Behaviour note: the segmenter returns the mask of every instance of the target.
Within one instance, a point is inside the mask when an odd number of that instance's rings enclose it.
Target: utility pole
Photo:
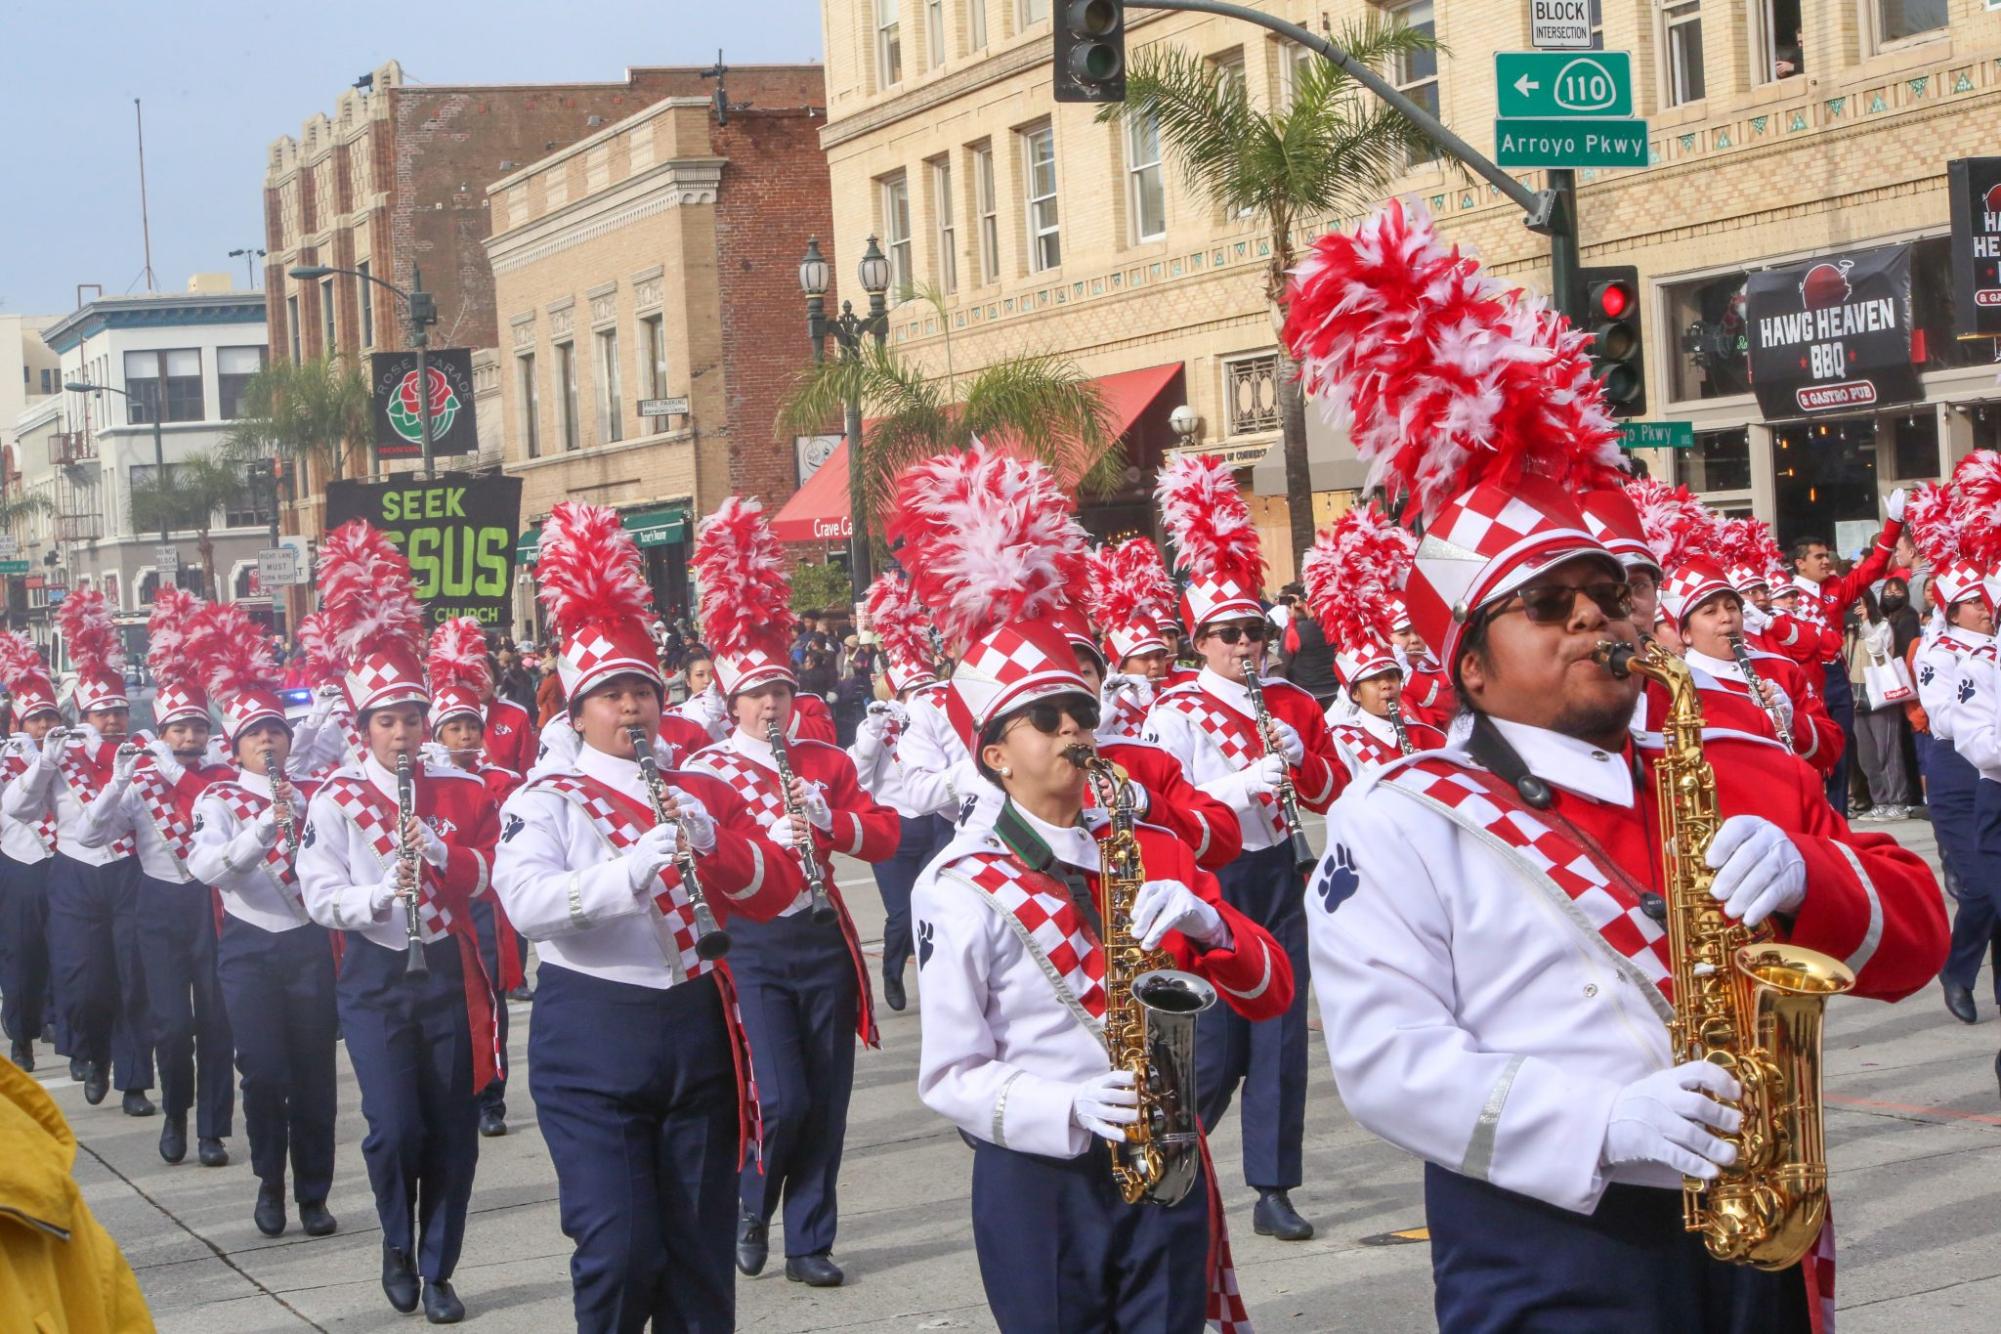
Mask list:
[[[150,248],[150,230],[144,157],[143,128],[143,113],[140,99],[135,97],[134,101],[138,151],[138,166],[145,268],[144,273],[148,293],[157,290]]]

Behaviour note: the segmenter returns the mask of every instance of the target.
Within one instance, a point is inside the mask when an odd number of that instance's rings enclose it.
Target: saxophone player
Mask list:
[[[1641,686],[1600,666],[1601,645],[1634,646],[1633,600],[1618,558],[1588,531],[1571,492],[1616,460],[1616,433],[1574,340],[1392,204],[1350,235],[1323,237],[1296,273],[1286,337],[1307,385],[1370,383],[1373,399],[1351,429],[1385,474],[1426,528],[1406,591],[1419,632],[1439,646],[1465,710],[1450,747],[1387,766],[1348,791],[1330,814],[1328,851],[1308,890],[1314,973],[1339,1094],[1361,1124],[1424,1160],[1438,1322],[1445,1330],[1803,1331],[1832,1285],[1825,1232],[1807,1259],[1775,1273],[1716,1260],[1683,1223],[1683,1176],[1709,1181],[1737,1159],[1737,1081],[1709,1062],[1677,1064],[1668,1034],[1674,1003],[1660,854],[1669,826],[1652,784],[1661,744],[1627,729]],[[1721,821],[1704,854],[1723,915],[1846,963],[1861,995],[1896,999],[1929,981],[1945,940],[1937,886],[1926,865],[1883,835],[1854,833],[1828,806],[1815,773],[1769,740],[1720,733],[1701,741]],[[1436,322],[1474,311],[1482,360],[1437,364]],[[1357,284],[1405,295],[1362,309],[1348,303]]]
[[[991,817],[975,814],[921,877],[913,897],[924,1013],[918,1093],[971,1141],[974,1235],[988,1304],[1001,1331],[1131,1328],[1186,1333],[1202,1329],[1214,1302],[1237,1301],[1212,1173],[1175,1205],[1127,1204],[1114,1182],[1107,1143],[1124,1139],[1140,1100],[1131,1069],[1112,1069],[1100,1033],[1107,1002],[1104,939],[1113,926],[1210,982],[1226,1005],[1249,1019],[1273,1018],[1292,1004],[1292,976],[1286,955],[1266,931],[1230,904],[1184,842],[1154,825],[1137,826],[1145,876],[1126,923],[1107,922],[1098,846],[1106,826],[1084,822],[1084,774],[1064,753],[1091,740],[1100,720],[1096,693],[1076,670],[1072,647],[1053,619],[1063,596],[1060,554],[1036,550],[1054,529],[1081,551],[1082,530],[1045,520],[1067,515],[1068,500],[1040,465],[1022,465],[979,448],[918,464],[905,478],[903,503],[891,526],[922,602],[934,611],[949,641],[968,645],[950,681],[950,713],[985,777],[1006,795]],[[1014,502],[1006,514],[970,514],[946,496],[1006,492]],[[1021,469],[1012,486],[992,480]],[[964,471],[965,486],[944,483]]]

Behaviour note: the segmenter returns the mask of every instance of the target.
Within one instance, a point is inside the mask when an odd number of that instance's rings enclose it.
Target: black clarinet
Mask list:
[[[1282,822],[1287,828],[1296,868],[1302,871],[1311,870],[1319,860],[1313,851],[1300,814],[1295,787],[1290,777],[1289,770],[1279,783],[1275,796],[1280,810]],[[1260,677],[1254,667],[1245,663],[1243,680],[1253,706],[1257,728],[1268,755],[1282,755],[1272,717],[1267,706]]]
[[[684,820],[673,819],[679,831],[674,859],[683,890],[688,899],[696,933],[696,953],[701,959],[712,962],[725,956],[731,948],[731,938],[719,925],[708,902],[698,874],[695,852]],[[649,739],[640,727],[630,726],[626,731],[642,774],[657,819],[662,825],[671,821],[667,811],[668,793]]]
[[[826,886],[825,873],[814,852],[810,833],[799,835],[795,844],[802,861],[811,897],[810,920],[816,925],[825,926],[834,924],[838,919]],[[793,776],[784,735],[775,723],[767,727],[767,740],[772,750],[779,777],[785,810],[788,816],[799,816],[800,808],[791,795]]]
[[[408,830],[414,819],[414,783],[411,759],[407,753],[399,753],[397,760],[397,776],[399,815],[398,864],[406,893],[406,925],[407,933],[406,976],[423,976],[429,972],[422,936],[420,905],[421,874],[418,845],[408,837]]]
[[[1402,716],[1398,701],[1393,698],[1389,703],[1386,717],[1393,731],[1401,755],[1409,755],[1413,753],[1414,748],[1408,734],[1405,722]]]

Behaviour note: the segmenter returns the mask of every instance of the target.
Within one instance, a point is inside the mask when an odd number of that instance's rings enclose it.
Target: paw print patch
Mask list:
[[[1957,693],[1957,701],[1963,704],[1969,702],[1975,695],[1975,687],[1970,678],[1962,677],[1959,683]]]
[[[507,819],[501,837],[501,842],[510,842],[525,826],[525,821],[518,815],[510,815]]]
[[[1326,912],[1331,913],[1354,894],[1359,885],[1359,876],[1355,868],[1350,850],[1343,844],[1336,844],[1323,859],[1314,884],[1314,891],[1319,898]]]
[[[934,929],[932,924],[927,921],[918,921],[917,928],[918,959],[920,970],[927,964],[934,951]]]
[[[316,841],[316,825],[309,821],[305,826],[301,835],[301,846],[308,848],[314,846]]]
[[[1933,682],[1935,674],[1934,668],[1929,665],[1920,666],[1919,677],[1919,684],[1923,686],[1930,686]]]

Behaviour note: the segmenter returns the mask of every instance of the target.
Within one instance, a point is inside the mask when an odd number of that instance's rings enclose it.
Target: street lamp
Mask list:
[[[831,269],[818,247],[817,237],[811,237],[799,268],[800,284],[806,299],[809,332],[815,365],[824,363],[826,338],[833,337],[845,362],[860,359],[864,337],[872,337],[879,348],[885,341],[887,329],[886,293],[890,282],[890,264],[871,234],[858,267],[859,283],[868,297],[868,315],[856,316],[851,303],[843,300],[840,315],[829,318],[824,307]],[[848,450],[851,532],[849,545],[852,599],[858,608],[864,600],[870,579],[870,547],[867,523],[860,398],[850,395],[845,405],[844,432]]]
[[[337,274],[351,276],[376,284],[398,297],[405,305],[410,325],[410,342],[416,353],[420,408],[420,434],[424,476],[428,479],[435,476],[433,451],[431,397],[428,379],[428,329],[438,321],[434,296],[422,289],[420,269],[413,264],[411,288],[406,290],[373,274],[350,268],[319,265],[293,267],[288,274],[296,280],[311,281]]]
[[[160,387],[160,397],[151,406],[150,413],[156,465],[155,480],[162,501],[160,513],[160,544],[163,549],[172,546],[168,523],[168,515],[164,500],[167,493],[167,480],[164,467],[162,416],[164,386]],[[139,401],[127,390],[116,386],[95,384],[85,381],[68,381],[63,386],[66,391],[79,393],[100,394],[107,391],[119,394],[130,401]]]
[[[254,292],[257,288],[255,269],[256,261],[266,256],[268,252],[264,248],[246,247],[231,250],[227,252],[230,258],[245,257],[247,276],[250,286],[250,290]]]

